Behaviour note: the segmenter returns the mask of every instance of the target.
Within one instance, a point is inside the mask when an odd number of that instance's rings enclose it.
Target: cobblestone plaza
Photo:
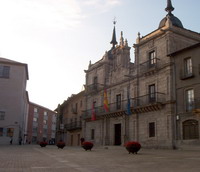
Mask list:
[[[0,147],[0,172],[68,172],[153,172],[157,171],[164,172],[196,172],[200,171],[200,150],[199,148],[176,150],[145,149],[141,149],[138,154],[128,154],[128,153],[123,146],[116,147],[94,147],[92,151],[86,151],[79,147],[66,147],[63,149],[59,149],[55,146],[49,146],[42,148],[38,145],[5,145]]]

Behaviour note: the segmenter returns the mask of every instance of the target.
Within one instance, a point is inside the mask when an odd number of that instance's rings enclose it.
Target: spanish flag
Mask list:
[[[109,110],[108,102],[107,95],[107,91],[108,90],[104,89],[104,108],[107,113]]]

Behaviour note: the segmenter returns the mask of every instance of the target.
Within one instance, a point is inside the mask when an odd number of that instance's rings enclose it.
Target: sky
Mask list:
[[[84,70],[88,70],[89,60],[94,63],[102,58],[105,52],[111,48],[110,42],[112,37],[113,25],[114,17],[116,20],[116,32],[117,40],[119,43],[120,32],[123,31],[124,38],[127,38],[129,46],[132,47],[137,37],[139,31],[142,37],[157,29],[160,21],[166,16],[165,8],[168,0],[0,0],[0,57],[1,57],[28,64],[29,78],[27,82],[27,90],[29,93],[29,100],[32,102],[53,110],[65,100],[73,94],[76,94],[83,90],[85,82],[85,74]],[[200,14],[200,0],[172,0],[172,4],[175,9],[172,13],[181,20],[184,28],[200,33],[200,24],[199,20]],[[133,50],[131,47],[131,61],[134,61]]]

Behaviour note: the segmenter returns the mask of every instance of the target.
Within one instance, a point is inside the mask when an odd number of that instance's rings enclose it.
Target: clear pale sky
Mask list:
[[[157,29],[160,21],[167,14],[164,9],[166,8],[167,0],[0,0],[0,56],[9,59],[28,64],[29,74],[29,79],[27,85],[27,89],[30,101],[53,110],[72,94],[76,94],[81,91],[85,82],[85,75],[84,70],[88,68],[89,61],[95,62],[101,59],[105,52],[111,48],[110,42],[112,36],[113,24],[112,22],[115,16],[117,21],[116,28],[117,40],[119,43],[120,32],[123,31],[124,35],[131,47],[135,42],[138,31],[143,36]],[[171,0],[174,7],[173,14],[181,20],[185,28],[196,32],[200,32],[200,23],[199,19],[200,15],[200,0]],[[131,52],[131,59],[134,60],[133,53],[134,51],[132,47]]]

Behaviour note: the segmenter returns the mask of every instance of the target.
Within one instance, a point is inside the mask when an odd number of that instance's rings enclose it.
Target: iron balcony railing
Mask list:
[[[147,72],[153,69],[159,69],[157,68],[161,67],[161,60],[159,58],[156,58],[152,59],[140,64],[140,72],[142,73]]]
[[[87,85],[86,88],[86,93],[88,94],[95,93],[99,91],[104,88],[104,85],[103,84],[95,83],[93,84]]]
[[[194,102],[195,102],[195,107],[196,109],[200,109],[200,97],[198,98],[196,98]]]
[[[64,126],[65,130],[70,130],[81,129],[82,127],[82,122],[80,121],[76,121],[78,122],[73,122],[65,124]]]
[[[142,96],[130,99],[130,107],[134,109],[135,108],[139,108],[143,106],[147,106],[151,104],[162,103],[166,102],[165,101],[165,95],[164,93],[160,93],[156,92],[152,94],[149,94]],[[127,99],[119,102],[110,103],[109,106],[109,112],[106,112],[102,104],[102,106],[95,107],[95,109],[89,109],[85,111],[84,110],[83,117],[84,119],[89,118],[91,117],[93,112],[95,112],[95,114],[97,117],[102,115],[106,113],[111,113],[119,111],[127,111],[127,107],[128,101]]]
[[[181,69],[180,72],[180,79],[183,80],[194,77],[194,69],[193,69],[189,72],[188,72],[183,69]]]
[[[187,103],[186,104],[186,111],[191,112],[189,111],[198,110],[200,113],[200,98],[197,98],[192,101]]]

